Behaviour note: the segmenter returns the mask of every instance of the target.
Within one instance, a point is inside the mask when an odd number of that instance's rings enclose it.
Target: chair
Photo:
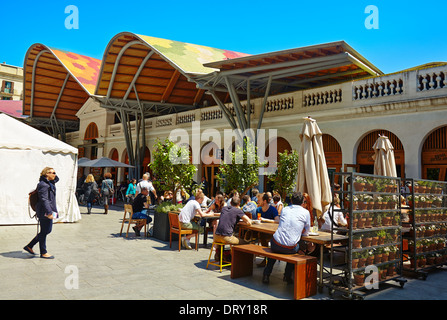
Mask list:
[[[146,219],[132,219],[133,213],[133,209],[131,204],[124,204],[124,213],[120,234],[121,237],[122,233],[125,221],[126,222],[128,222],[128,226],[126,235],[126,239],[128,237],[129,229],[131,224],[133,223],[138,224],[136,223],[144,222],[144,227],[146,238],[147,236],[147,228]],[[129,213],[129,217],[127,217],[127,213]]]
[[[172,246],[172,234],[178,234],[179,241],[178,246],[180,252],[181,248],[181,236],[184,235],[191,234],[195,234],[195,249],[198,250],[198,230],[184,229],[181,228],[181,225],[179,220],[179,216],[177,213],[169,212],[168,214],[170,226],[170,249]]]
[[[226,243],[215,241],[214,240],[210,251],[209,257],[206,268],[208,269],[208,266],[211,265],[217,266],[220,268],[220,272],[222,272],[222,268],[227,266],[231,266],[231,262],[223,260],[223,255],[224,247]],[[219,246],[220,250],[220,256],[219,261],[215,260],[211,260],[211,258],[213,251],[217,252]]]

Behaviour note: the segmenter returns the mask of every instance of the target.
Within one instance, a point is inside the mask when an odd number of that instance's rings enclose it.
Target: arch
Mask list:
[[[282,137],[275,137],[269,141],[267,146],[265,150],[265,157],[269,159],[273,159],[272,158],[270,154],[270,145],[276,144],[276,158],[274,159],[278,159],[278,154],[280,153],[284,153],[286,150],[290,152],[292,151],[292,148],[288,140]],[[273,162],[272,165],[276,166],[276,161],[273,165]]]
[[[342,152],[341,147],[338,141],[332,136],[328,134],[323,134],[322,136],[323,148],[325,156],[327,168],[335,168],[336,172],[340,172],[342,167]]]
[[[423,142],[421,154],[422,178],[425,179],[434,180],[447,181],[447,126],[443,126],[434,130],[427,136]]]
[[[91,122],[87,127],[85,131],[84,138],[84,140],[91,140],[96,139],[99,137],[98,128],[96,124],[97,123]]]
[[[116,161],[119,161],[119,156],[118,152],[116,148],[114,148],[110,150],[109,154],[109,158]],[[117,172],[118,174],[118,168],[114,167],[110,168],[110,173],[111,173],[114,180],[114,184],[117,185],[118,179]]]
[[[219,167],[221,163],[221,150],[217,144],[212,141],[208,141],[202,146],[200,154],[200,158],[202,170],[202,177],[204,177],[208,183],[208,190],[204,190],[205,194],[210,197],[214,196],[219,188],[219,184],[216,178],[219,171]]]
[[[397,176],[404,178],[405,176],[405,157],[403,145],[400,139],[393,133],[387,130],[377,129],[377,130],[367,133],[360,141],[357,148],[356,164],[360,166],[360,172],[365,173],[372,174],[374,171],[374,161],[372,157],[374,153],[373,146],[378,138],[379,134],[387,136],[394,148],[394,153],[396,166]]]

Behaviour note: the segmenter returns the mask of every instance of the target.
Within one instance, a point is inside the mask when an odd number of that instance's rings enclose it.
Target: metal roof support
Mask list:
[[[145,65],[154,52],[152,51],[150,51],[143,60],[133,78],[131,83],[130,83],[129,87],[126,92],[123,98],[123,101],[126,101],[128,97],[138,78]],[[110,87],[109,88],[110,90]],[[135,91],[136,93],[136,90]]]
[[[243,119],[243,112],[237,95],[235,92],[234,86],[229,81],[228,77],[225,77],[224,79],[226,83],[233,105],[239,125],[239,128],[243,131],[245,131],[246,127],[246,122],[244,117]]]
[[[110,98],[110,96],[113,86],[116,74],[120,60],[125,51],[131,46],[135,44],[141,44],[141,42],[136,40],[129,42],[121,48],[121,49],[116,59],[112,73],[111,79],[109,83],[107,94],[106,98]]]
[[[34,61],[32,75],[32,82],[31,93],[30,112],[30,117],[33,117],[34,99],[35,80],[35,73],[37,65],[37,63],[41,55],[45,53],[50,53],[50,51],[48,50],[41,50],[37,55]]]
[[[272,80],[272,76],[269,76],[267,86],[264,97],[263,102],[261,107],[261,111],[260,116],[258,120],[256,135],[255,140],[255,144],[257,147],[258,138],[258,134],[259,130],[261,127],[265,110],[268,96],[270,91]]]

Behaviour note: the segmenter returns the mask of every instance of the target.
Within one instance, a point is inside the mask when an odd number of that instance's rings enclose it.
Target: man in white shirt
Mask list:
[[[201,209],[201,204],[203,201],[205,196],[200,189],[196,194],[194,200],[189,200],[186,204],[181,210],[179,215],[179,219],[182,229],[189,229],[196,230],[200,233],[202,228],[194,219],[197,213],[201,217],[214,216],[213,212],[208,213],[204,213]],[[195,234],[191,234],[182,237],[182,242],[183,246],[187,249],[192,249],[190,245],[190,240]]]
[[[146,187],[149,192],[152,192],[156,200],[157,198],[157,196],[156,191],[151,181],[149,181],[149,176],[147,173],[142,176],[142,180],[136,184],[136,192],[135,197],[141,192],[141,188],[144,187]]]
[[[293,254],[297,253],[301,245],[305,248],[305,244],[300,242],[302,235],[308,235],[311,226],[310,219],[310,215],[307,209],[303,208],[301,205],[303,202],[303,195],[299,192],[294,192],[291,199],[292,205],[285,207],[282,211],[280,218],[278,229],[274,234],[270,243],[271,249],[274,252],[288,254]],[[263,274],[263,283],[269,283],[269,278],[276,260],[269,258]],[[287,263],[283,280],[293,284],[291,277],[294,269],[294,264]]]

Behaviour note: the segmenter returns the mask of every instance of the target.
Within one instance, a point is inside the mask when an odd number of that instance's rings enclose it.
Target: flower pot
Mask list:
[[[365,227],[366,219],[367,218],[360,218],[359,220],[358,218],[357,227],[359,229],[363,229]]]
[[[384,253],[382,254],[382,258],[381,262],[387,262],[389,258],[389,255]]]
[[[428,265],[432,265],[435,264],[435,257],[427,257],[427,258],[426,260]]]
[[[372,240],[372,238],[370,237],[366,237],[362,239],[362,246],[363,248],[371,246]]]
[[[358,267],[359,259],[357,258],[353,259],[352,260],[352,269],[356,269]]]
[[[357,229],[358,227],[358,219],[352,219],[352,227],[353,229]]]
[[[394,265],[390,265],[386,270],[387,270],[387,276],[393,276],[395,273],[395,267]]]
[[[389,252],[388,259],[390,261],[395,260],[396,258],[396,252]]]
[[[363,191],[365,187],[365,183],[355,182],[354,181],[354,185],[355,191]]]
[[[354,284],[357,286],[363,286],[364,284],[365,275],[363,274],[354,274]]]
[[[378,244],[378,245],[382,245],[385,244],[385,237],[379,237]]]
[[[366,266],[368,266],[374,264],[374,256],[368,256],[366,259],[366,263],[365,261]]]
[[[375,254],[374,257],[374,264],[378,264],[382,262],[382,254]]]
[[[372,236],[371,242],[371,246],[375,246],[378,245],[379,237],[377,236],[373,237]]]
[[[380,280],[385,280],[387,276],[387,269],[382,269],[380,272]]]
[[[169,241],[170,230],[169,217],[167,213],[154,211],[154,217],[153,234],[154,238],[164,241]],[[173,233],[173,240],[178,240],[177,235]]]
[[[361,210],[365,210],[367,205],[366,202],[360,201],[358,201],[358,209]]]
[[[366,262],[367,259],[365,258],[360,258],[358,259],[358,263],[357,267],[360,268],[365,266]]]
[[[365,228],[372,228],[373,218],[369,217],[367,219],[366,217]]]
[[[352,244],[354,249],[361,248],[362,248],[362,239],[353,239],[353,243]]]

